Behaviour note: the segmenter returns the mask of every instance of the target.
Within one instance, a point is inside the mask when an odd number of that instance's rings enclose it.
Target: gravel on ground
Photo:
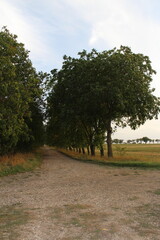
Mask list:
[[[65,156],[58,152],[48,147],[44,147],[43,152],[43,163],[41,167],[32,172],[13,175],[0,178],[0,240],[97,240],[160,240],[160,171],[156,170],[145,170],[130,168],[120,168],[103,166],[77,161]]]

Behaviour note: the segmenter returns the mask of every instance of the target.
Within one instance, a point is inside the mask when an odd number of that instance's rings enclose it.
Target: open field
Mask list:
[[[96,149],[96,156],[94,157],[91,156],[86,154],[80,154],[76,152],[65,150],[60,149],[60,151],[69,156],[83,161],[90,161],[94,163],[105,164],[112,166],[131,167],[154,168],[159,169],[160,169],[160,144],[113,144],[113,150],[114,158],[107,158],[107,154],[106,145],[104,146],[105,152],[105,156],[100,158],[100,154],[98,149]]]
[[[135,159],[142,160],[140,161],[158,162],[160,163],[160,144],[117,144],[119,145],[115,144],[113,146],[114,153],[116,157],[119,156],[123,155],[123,157],[129,157]],[[124,147],[124,155],[122,150],[122,155],[121,152],[119,149],[123,149]]]

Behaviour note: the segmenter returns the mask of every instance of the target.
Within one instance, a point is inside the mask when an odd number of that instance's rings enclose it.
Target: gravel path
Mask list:
[[[41,168],[31,173],[25,173],[12,176],[4,177],[0,179],[0,240],[78,240],[104,239],[109,240],[160,240],[160,171],[152,170],[141,170],[125,168],[115,168],[80,162],[69,158],[51,149],[46,147],[43,154],[44,161]]]

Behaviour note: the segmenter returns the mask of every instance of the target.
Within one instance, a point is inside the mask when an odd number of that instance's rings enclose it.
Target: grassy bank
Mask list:
[[[112,166],[123,167],[132,167],[136,168],[153,169],[160,169],[160,145],[156,144],[151,145],[147,144],[146,145],[138,144],[130,144],[116,145],[117,144],[113,145],[114,158],[100,157],[99,152],[100,151],[96,150],[96,156],[94,157],[91,156],[86,154],[80,154],[76,152],[66,150],[62,149],[59,149],[59,151],[66,155],[78,160],[80,160],[86,162],[96,163],[96,164]],[[107,155],[107,153],[104,154]]]
[[[18,153],[13,155],[0,157],[0,177],[9,175],[19,173],[30,171],[34,170],[35,168],[40,166],[42,161],[41,154],[39,150],[38,152],[32,153]]]

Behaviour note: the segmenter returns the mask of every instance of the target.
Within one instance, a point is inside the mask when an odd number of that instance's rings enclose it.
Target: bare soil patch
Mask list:
[[[1,195],[0,202],[0,240],[91,240],[101,239],[114,240],[160,240],[160,171],[156,170],[144,170],[125,168],[119,168],[103,166],[76,161],[46,147],[44,150],[44,161],[41,168],[33,172],[24,173],[6,177],[0,178],[0,191]]]

